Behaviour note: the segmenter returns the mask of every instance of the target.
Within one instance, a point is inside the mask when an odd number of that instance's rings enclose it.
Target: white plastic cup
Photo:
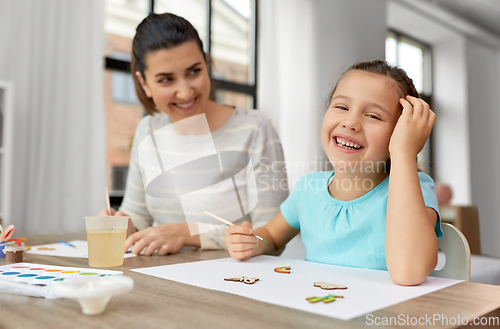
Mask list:
[[[86,226],[88,246],[88,254],[89,266],[94,267],[115,267],[123,265],[125,241],[129,217],[125,216],[86,216]]]

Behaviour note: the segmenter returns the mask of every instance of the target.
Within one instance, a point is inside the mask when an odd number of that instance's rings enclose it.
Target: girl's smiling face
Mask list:
[[[170,49],[163,49],[148,53],[145,57],[145,61],[146,67],[144,72],[145,78],[144,80],[138,71],[136,74],[146,95],[152,98],[158,110],[170,116],[172,122],[176,122],[185,118],[206,112],[209,103],[210,87],[210,81],[205,56],[200,50],[196,42],[190,41]]]
[[[392,133],[401,113],[401,108],[399,103],[400,93],[395,81],[386,76],[360,70],[351,70],[345,74],[339,82],[332,98],[330,106],[325,115],[322,126],[321,137],[323,147],[330,161],[335,168],[344,168],[349,172],[359,172],[360,168],[374,167],[382,162],[385,164],[389,157],[389,144]]]

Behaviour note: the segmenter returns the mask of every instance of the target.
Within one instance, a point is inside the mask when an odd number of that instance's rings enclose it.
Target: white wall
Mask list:
[[[500,93],[500,56],[498,51],[472,40],[468,40],[466,46],[468,86],[468,100],[470,131],[471,159],[471,188],[473,204],[478,206],[481,224],[480,228],[482,253],[500,257],[500,241],[498,237],[500,230],[500,184],[500,152],[499,148],[500,140],[500,117],[498,97]]]
[[[318,100],[317,106],[319,110],[320,124],[324,114],[324,102],[342,74],[348,67],[357,62],[385,58],[386,18],[386,2],[379,0],[335,1],[327,0],[315,1],[314,13],[314,29],[315,47],[314,60],[316,65],[315,70],[315,75],[318,85],[315,96]],[[318,142],[321,147],[318,134]]]
[[[453,204],[471,204],[470,152],[468,104],[465,38],[459,35],[453,35],[441,42],[433,45],[433,62],[434,74],[433,107],[437,115],[434,131],[434,178],[438,181],[450,184],[453,192]]]
[[[324,101],[343,71],[352,64],[359,61],[384,58],[385,50],[386,13],[384,0],[319,0],[315,1],[299,0],[277,0],[259,2],[259,53],[258,57],[259,73],[258,108],[268,115],[277,129],[281,139],[287,163],[288,175],[292,187],[296,180],[306,172],[316,169],[315,165],[320,159],[325,159],[320,140],[320,129],[324,111]]]
[[[276,128],[281,139],[287,163],[313,158],[316,151],[316,139],[311,127],[315,127],[317,120],[315,111],[317,100],[314,92],[319,84],[315,77],[316,73],[314,59],[315,45],[312,37],[315,32],[312,6],[311,2],[300,0],[291,1],[264,1],[259,4],[260,15],[259,22],[258,87],[258,109],[263,111],[271,120]],[[289,177],[294,181],[293,170],[288,166]]]

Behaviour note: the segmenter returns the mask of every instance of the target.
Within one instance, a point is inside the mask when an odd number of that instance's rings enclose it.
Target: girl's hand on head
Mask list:
[[[401,98],[400,103],[403,107],[402,113],[395,127],[389,143],[389,150],[391,157],[398,155],[407,155],[411,157],[416,157],[418,153],[422,150],[430,134],[436,118],[435,114],[424,100],[407,95],[405,99]]]
[[[230,254],[233,259],[242,260],[250,259],[253,255],[254,250],[258,245],[258,239],[252,235],[253,231],[252,226],[249,221],[245,221],[242,225],[234,225],[227,228],[225,238],[225,242],[227,246],[228,250]]]

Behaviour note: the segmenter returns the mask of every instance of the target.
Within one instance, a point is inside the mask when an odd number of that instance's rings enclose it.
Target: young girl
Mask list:
[[[132,252],[138,254],[143,250],[145,255],[151,255],[156,251],[158,255],[175,253],[185,246],[192,246],[204,249],[224,249],[225,227],[210,224],[202,219],[209,217],[202,212],[186,209],[191,217],[200,220],[195,222],[201,234],[194,234],[192,225],[188,226],[183,206],[178,195],[167,198],[156,197],[146,194],[139,164],[138,145],[152,133],[173,123],[202,114],[206,117],[213,143],[218,152],[231,151],[246,152],[254,166],[255,177],[253,181],[234,179],[239,191],[249,189],[257,184],[259,202],[247,218],[256,226],[262,226],[272,219],[287,196],[287,190],[273,188],[273,180],[286,182],[283,154],[279,139],[270,121],[258,111],[248,110],[220,104],[210,99],[211,83],[208,68],[209,57],[203,52],[203,45],[195,28],[185,19],[170,13],[160,14],[151,13],[137,27],[132,50],[132,71],[137,95],[147,114],[140,122],[135,132],[124,200],[118,212],[111,209],[111,215],[130,216],[128,236],[125,245],[126,249],[133,245]],[[205,193],[197,200],[200,208],[211,209],[210,205],[223,203],[223,192],[213,194]],[[179,149],[192,149],[198,147],[195,136],[176,134],[174,140],[180,144],[175,146]],[[98,215],[105,216],[109,213],[104,208]],[[272,173],[265,169],[274,164]],[[176,150],[160,150],[167,153]]]
[[[281,206],[281,211],[266,226],[253,230],[249,222],[228,227],[225,240],[231,255],[234,259],[244,260],[256,255],[279,253],[292,238],[300,231],[307,254],[306,260],[338,265],[384,270],[388,270],[394,282],[401,285],[419,285],[436,267],[438,247],[437,238],[442,235],[433,180],[424,173],[418,171],[416,158],[429,136],[435,120],[435,115],[420,97],[411,80],[403,70],[389,65],[384,61],[377,60],[352,65],[341,78],[331,94],[330,103],[322,124],[321,138],[324,149],[335,170],[328,172],[316,172],[305,175],[297,182],[292,193]],[[269,243],[257,240],[252,233],[267,239]]]

